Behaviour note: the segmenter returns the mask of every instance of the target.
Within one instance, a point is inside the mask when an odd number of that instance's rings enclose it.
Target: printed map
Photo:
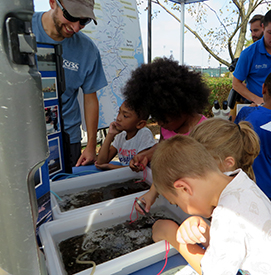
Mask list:
[[[92,23],[86,26],[82,31],[91,38],[97,46],[99,48],[106,77],[108,82],[108,86],[102,89],[97,93],[98,95],[100,106],[99,129],[108,127],[109,125],[116,117],[118,109],[122,102],[122,98],[121,89],[129,78],[132,71],[144,62],[141,35],[136,4],[136,0],[96,0],[94,11],[98,24],[97,26]]]

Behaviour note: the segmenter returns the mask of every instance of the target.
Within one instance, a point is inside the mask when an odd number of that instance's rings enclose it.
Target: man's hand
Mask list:
[[[99,103],[97,97],[96,92],[88,94],[84,94],[84,112],[87,131],[87,145],[85,149],[78,160],[76,164],[76,167],[82,165],[88,165],[94,163],[96,159],[96,148],[97,130],[99,114]]]
[[[262,104],[263,102],[263,98],[258,96],[247,89],[247,88],[243,83],[242,81],[233,76],[232,85],[233,89],[239,93],[240,95],[249,100],[253,102],[258,105]]]
[[[96,161],[96,151],[97,150],[93,149],[86,147],[82,153],[76,164],[76,168],[77,167],[81,165],[83,166],[87,165],[92,164]]]

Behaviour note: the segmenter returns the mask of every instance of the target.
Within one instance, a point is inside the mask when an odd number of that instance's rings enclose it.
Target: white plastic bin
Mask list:
[[[146,177],[146,182],[151,185],[152,179],[151,169],[147,167],[143,177],[143,172],[135,173],[128,167],[123,168],[92,174],[78,177],[62,180],[51,182],[50,187],[51,191],[52,191],[58,195],[61,196],[65,194],[73,194],[91,189],[107,186],[113,183],[123,182],[128,180]],[[84,212],[88,212],[94,209],[103,207],[107,205],[113,205],[123,199],[124,197],[113,199],[106,201],[67,211],[62,212],[59,206],[57,198],[51,192],[51,205],[53,217],[55,219],[70,217],[75,214],[77,215]],[[143,191],[137,193],[126,196],[125,197],[133,201],[136,196],[137,198],[148,191]]]
[[[62,241],[75,236],[83,234],[91,230],[95,230],[112,226],[129,220],[129,216],[132,209],[133,201],[125,199],[113,206],[109,205],[102,208],[93,210],[83,214],[69,218],[56,220],[42,225],[39,231],[40,236],[44,249],[49,275],[64,275],[66,274],[59,250],[58,249],[58,244]],[[134,272],[159,261],[163,260],[165,255],[165,241],[160,241],[162,242],[155,243],[104,263],[97,265],[95,275],[111,275],[115,274],[120,275],[125,275]],[[169,204],[169,203],[164,197],[160,196],[152,207],[151,212],[155,212],[159,209],[164,208],[167,212],[170,211],[173,215],[175,220],[181,222],[188,217],[181,209]],[[92,267],[75,274],[80,275],[90,275]],[[177,253],[179,253],[171,246],[168,256],[171,256]],[[133,212],[133,219],[136,214]]]

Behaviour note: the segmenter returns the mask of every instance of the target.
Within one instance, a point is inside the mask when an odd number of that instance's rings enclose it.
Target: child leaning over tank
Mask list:
[[[261,275],[269,274],[271,269],[270,257],[271,237],[271,202],[256,184],[240,169],[222,174],[214,158],[203,145],[191,137],[178,135],[159,144],[152,159],[152,166],[153,180],[156,190],[168,200],[171,204],[175,204],[188,214],[195,215],[190,217],[179,226],[171,220],[158,220],[153,226],[153,241],[166,240],[177,249],[193,268],[200,274],[216,275],[223,274],[237,274],[239,268],[242,274]],[[201,217],[212,218],[210,226]],[[202,244],[206,248],[200,247],[198,243]]]
[[[237,125],[231,121],[218,118],[210,118],[194,128],[190,134],[191,138],[192,137],[202,144],[216,160],[219,167],[222,172],[228,172],[240,168],[253,180],[255,181],[255,177],[252,165],[260,150],[259,138],[257,134],[252,128],[251,124],[248,122],[241,122]]]
[[[203,79],[200,72],[191,71],[187,66],[177,64],[179,62],[166,58],[159,58],[148,64],[144,64],[133,71],[123,90],[123,94],[125,99],[134,110],[142,108],[142,104],[147,109],[153,120],[155,120],[161,127],[160,141],[177,134],[188,135],[194,126],[206,119],[202,114],[206,106],[209,104],[208,99],[210,91]],[[135,171],[143,170],[150,160],[156,146],[149,149],[136,155],[130,163],[130,168]]]
[[[254,160],[258,155],[260,151],[259,139],[256,133],[251,127],[249,122],[242,121],[237,125],[231,121],[220,118],[211,118],[204,121],[198,125],[191,131],[190,136],[194,138],[202,144],[216,160],[219,167],[222,172],[228,172],[240,168],[253,180],[255,180],[255,178],[252,166]],[[151,206],[155,201],[158,194],[153,185],[150,190],[139,198],[146,205],[144,209],[148,212]],[[143,214],[142,210],[137,206],[138,211]]]
[[[177,134],[188,135],[192,129],[206,119],[202,112],[208,104],[208,99],[210,91],[199,72],[191,71],[187,66],[179,65],[178,62],[167,58],[159,58],[149,64],[144,64],[132,72],[131,78],[127,82],[124,88],[123,94],[126,101],[136,110],[144,106],[148,111],[152,118],[161,126],[160,137],[160,141],[167,139]],[[129,165],[132,170],[137,172],[143,170],[151,159],[157,145],[138,154],[131,160]],[[157,192],[152,184],[150,191],[151,197],[155,199]],[[136,205],[138,212],[142,210]],[[147,209],[153,203],[148,203]]]

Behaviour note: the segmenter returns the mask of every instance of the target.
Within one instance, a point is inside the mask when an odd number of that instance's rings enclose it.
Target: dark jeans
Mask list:
[[[71,167],[74,167],[76,164],[78,160],[81,155],[81,142],[77,143],[70,144],[70,161]]]

